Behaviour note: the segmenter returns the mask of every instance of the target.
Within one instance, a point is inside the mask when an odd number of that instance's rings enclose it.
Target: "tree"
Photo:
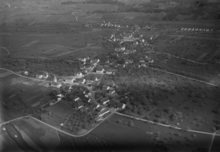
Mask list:
[[[128,122],[128,126],[133,127],[134,127],[134,124],[132,120]]]
[[[207,152],[208,150],[208,148],[200,147],[195,149],[191,152]]]
[[[154,145],[153,150],[152,148],[152,152],[168,152],[169,151],[168,147],[166,147],[164,143],[161,141],[157,141]]]

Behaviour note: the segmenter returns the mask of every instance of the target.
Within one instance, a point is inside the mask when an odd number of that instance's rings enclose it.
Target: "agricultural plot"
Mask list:
[[[82,79],[88,80],[103,77],[97,87],[93,83],[91,92],[95,92],[93,86],[100,97],[109,97],[109,108],[118,106],[120,112],[134,116],[165,124],[186,128],[181,131],[115,115],[111,119],[104,122],[96,117],[101,113],[100,109],[94,111],[96,101],[92,98],[92,103],[82,89],[68,88],[61,88],[59,93],[63,94],[64,99],[54,105],[49,106],[49,102],[57,100],[55,91],[49,95],[50,87],[41,87],[47,83],[34,81],[19,77],[4,71],[0,71],[0,77],[3,84],[3,91],[4,101],[1,109],[4,113],[2,121],[10,120],[19,116],[30,114],[34,117],[48,124],[74,135],[81,135],[93,128],[100,125],[89,134],[83,137],[73,138],[59,133],[58,138],[57,132],[33,119],[25,119],[8,125],[10,137],[17,143],[23,146],[27,144],[30,151],[48,151],[52,150],[57,151],[69,150],[74,151],[91,151],[94,147],[96,151],[105,151],[109,149],[114,151],[132,151],[136,150],[143,151],[159,151],[160,147],[164,151],[179,152],[197,150],[201,148],[208,150],[212,136],[186,131],[188,128],[212,133],[219,129],[219,105],[220,93],[217,87],[210,86],[164,72],[155,71],[152,67],[197,79],[220,84],[219,73],[219,65],[206,64],[206,66],[170,56],[158,53],[149,54],[150,48],[155,48],[154,51],[171,54],[200,62],[206,62],[211,60],[219,54],[216,30],[211,33],[199,32],[201,33],[181,31],[180,27],[212,27],[208,21],[180,21],[171,22],[162,20],[169,18],[170,5],[168,10],[161,4],[154,3],[152,7],[163,7],[164,12],[160,13],[145,10],[148,4],[140,5],[123,5],[117,4],[113,5],[107,4],[84,3],[77,0],[78,4],[70,1],[66,2],[54,0],[53,4],[49,1],[42,1],[34,2],[30,1],[16,2],[5,2],[1,9],[4,13],[2,22],[8,22],[0,25],[1,38],[0,44],[10,50],[10,58],[6,58],[1,62],[3,67],[21,73],[28,70],[28,76],[34,77],[38,74],[46,71],[49,75],[48,79],[52,80],[53,76],[61,79],[80,72],[87,73],[84,68],[94,66],[88,62],[84,64],[75,58],[89,57],[96,59],[100,57],[100,68],[111,68],[117,71],[115,75],[106,76],[88,75]],[[116,42],[123,41],[128,34],[132,39],[136,39],[137,43],[121,44]],[[119,24],[123,27],[118,29],[114,27],[100,26],[105,21],[114,24]],[[125,46],[125,53],[114,53],[115,47]],[[109,86],[105,82],[110,80],[115,82],[114,86]],[[82,102],[74,102],[75,96],[80,97]],[[213,147],[217,147],[218,137],[213,142]],[[119,38],[110,39],[115,33]],[[16,140],[15,132],[22,142]],[[135,53],[130,53],[129,49],[135,49]],[[170,17],[177,15],[172,12]],[[151,55],[147,57],[145,61],[145,55]],[[103,59],[102,54],[107,57]],[[59,137],[61,141],[59,146]],[[147,60],[152,57],[151,61]]]
[[[134,150],[135,148],[141,151],[145,149],[146,150],[151,149],[152,136],[151,135],[143,134],[142,130],[139,130],[130,126],[130,125],[133,126],[128,121],[126,125],[116,124],[111,122],[116,119],[114,118],[118,116],[116,115],[115,115],[109,119],[108,122],[105,122],[99,125],[91,134],[99,138],[104,139],[108,141],[113,144],[116,148],[116,149],[120,149],[130,151]],[[108,128],[108,130],[105,129]]]
[[[2,78],[12,75],[12,73],[8,71],[3,71],[5,72],[0,73],[0,78]]]
[[[100,47],[94,47],[90,46],[92,47],[87,47],[74,50],[71,52],[67,52],[67,56],[64,52],[64,54],[60,54],[56,56],[58,57],[62,57],[60,56],[65,57],[66,57],[71,55],[72,57],[79,58],[83,58],[89,56],[93,56],[101,52],[102,52],[102,48]]]
[[[136,133],[139,132],[143,132],[141,133],[142,135],[140,136],[146,136],[150,137],[148,143],[150,143],[152,147],[155,143],[156,143],[160,141],[164,143],[164,146],[168,147],[169,151],[173,152],[178,151],[184,151],[189,150],[196,149],[200,147],[207,148],[209,148],[210,143],[212,135],[205,135],[194,133],[185,132],[173,129],[152,124],[143,122],[136,120],[115,115],[115,116],[110,119],[110,123],[116,125],[120,126],[124,126],[124,128],[130,128],[137,130]],[[120,132],[124,132],[125,129],[122,131]]]
[[[11,151],[24,152],[24,150],[22,150],[16,142],[9,136],[7,132],[2,130],[2,126],[1,128],[0,141],[1,141],[0,146],[1,147],[0,150],[3,151]]]
[[[28,136],[27,141],[29,137],[30,138],[35,145],[42,150],[46,150],[54,149],[59,143],[59,139],[55,130],[50,128],[51,127],[45,126],[45,125],[38,122],[33,119],[29,118],[18,121],[12,123],[17,126],[20,130],[22,130],[25,135]]]
[[[4,121],[23,116],[31,113],[42,112],[42,108],[41,106],[50,100],[47,95],[50,91],[50,89],[45,87],[40,86],[38,81],[35,81],[21,77],[17,76],[13,74],[11,75],[3,78],[3,83],[4,87],[2,91],[3,99],[3,105],[1,109],[3,112],[2,116]],[[34,106],[35,108],[32,107]]]
[[[212,147],[211,152],[216,152],[220,151],[220,146],[219,145],[220,141],[220,137],[219,136],[215,136]]]
[[[48,113],[42,113],[41,115],[40,113],[40,118],[43,122],[47,122],[46,123],[55,127],[59,128],[62,122],[63,124],[64,120],[60,118],[55,115]]]
[[[93,11],[97,10],[110,11],[114,11],[118,9],[118,6],[114,5],[106,4],[75,4],[75,5],[79,10],[86,11]]]
[[[184,61],[186,60],[176,58],[168,55],[162,54],[157,54],[156,56],[156,60],[152,65],[153,67],[157,67],[168,70],[169,71],[192,77],[198,78],[202,80],[210,81],[213,77],[215,77],[214,81],[218,82],[217,78],[218,74],[218,70],[219,68],[218,66],[206,65],[201,65],[197,63],[194,63],[190,61]],[[182,70],[179,70],[180,69]]]
[[[144,102],[140,102],[141,106],[138,104],[135,105],[135,109],[130,106],[135,104],[133,103],[127,103],[127,108],[122,112],[128,114],[134,113],[141,117],[143,112],[144,113],[148,111],[144,108],[146,105],[153,104],[157,109],[152,112],[143,118],[163,123],[168,124],[178,125],[183,127],[187,127],[203,131],[212,132],[219,124],[215,123],[219,115],[215,113],[216,109],[219,105],[218,99],[219,97],[219,89],[197,82],[185,79],[167,74],[160,75],[160,72],[153,72],[147,76],[150,78],[140,78],[136,81],[130,82],[129,79],[120,79],[119,81],[124,84],[128,83],[128,86],[136,87],[138,84],[138,87],[147,89],[146,94],[151,94],[149,99],[149,95],[144,96],[139,98],[134,95],[137,101],[143,99],[141,98],[146,98]],[[154,81],[158,83],[153,83],[153,80],[151,78],[151,74],[155,75]],[[148,80],[152,83],[147,83]]]
[[[15,129],[19,132],[24,141],[31,147],[36,150],[40,151],[43,150],[39,148],[29,137],[28,135],[27,137],[27,135],[24,131],[20,129],[15,125],[14,124]]]
[[[54,151],[57,152],[65,150],[68,151],[87,151],[96,152],[109,151],[117,150],[117,148],[112,142],[99,137],[92,134],[89,134],[82,137],[76,137],[78,138],[70,137],[69,136],[62,134],[64,133],[59,133],[59,138],[60,136],[61,141],[59,145]],[[120,150],[119,148],[118,150]]]
[[[217,49],[216,43],[217,44],[216,40],[203,39],[197,40],[196,38],[198,37],[192,38],[188,38],[186,35],[185,37],[178,41],[170,44],[170,42],[169,40],[165,41],[168,42],[169,45],[168,45],[163,41],[164,42],[159,41],[156,48],[161,51],[165,53],[169,53],[177,56],[182,57],[193,60],[195,61],[199,59],[199,61],[204,63],[207,62],[210,57],[209,55],[213,54]],[[205,52],[205,56],[204,54]],[[199,57],[201,58],[198,58]]]
[[[9,106],[5,106],[3,103],[3,106],[2,104],[0,108],[1,112],[1,120],[2,122],[9,121],[13,119],[21,117],[27,115],[25,114],[21,111],[18,111],[14,108],[10,108]]]
[[[35,85],[31,87],[22,87],[24,86],[20,84],[19,87],[19,88],[23,88],[23,91],[25,91],[19,94],[23,100],[22,100],[23,102],[26,106],[30,107],[36,103],[38,102],[45,97],[46,97],[46,95],[51,91],[48,89],[44,90],[43,91],[41,86],[39,86]],[[37,90],[40,89],[40,91],[36,92],[35,91]]]
[[[149,114],[146,118],[163,123],[175,125],[177,125],[184,128],[188,127],[192,129],[203,131],[212,132],[214,127],[217,125],[212,121],[219,119],[216,117],[219,117],[211,111],[220,104],[216,101],[215,101],[208,99],[203,99],[195,97],[191,98],[191,99],[184,95],[178,93],[174,95],[169,97],[169,98],[158,103],[157,109]],[[177,115],[180,114],[179,116]]]
[[[74,110],[67,105],[63,103],[61,102],[63,101],[59,102],[56,104],[45,109],[48,111],[52,113],[58,117],[64,120],[68,116],[74,112]]]
[[[21,148],[21,149],[25,151],[35,152],[38,150],[36,150],[25,142],[25,141],[22,137],[18,130],[15,128],[13,124],[10,123],[5,125],[6,130],[9,135]]]

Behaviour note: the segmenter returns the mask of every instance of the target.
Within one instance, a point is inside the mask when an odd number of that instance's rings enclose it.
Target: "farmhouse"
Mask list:
[[[99,103],[95,108],[96,109],[98,109],[100,107]]]
[[[36,75],[36,78],[41,79],[43,78],[43,75]]]
[[[54,82],[53,81],[50,85],[54,87],[58,88],[62,87],[62,84],[60,83]]]
[[[78,100],[77,103],[77,109],[79,109],[83,108],[84,104],[81,100]]]
[[[127,104],[121,103],[119,102],[117,106],[117,109],[125,109],[126,105]]]
[[[82,100],[78,97],[74,99],[75,102],[80,100]]]
[[[103,97],[105,98],[100,99],[100,101],[103,105],[103,101],[104,102],[108,100],[110,99],[107,97]]]
[[[105,73],[105,69],[99,70],[100,69],[97,70],[96,68],[96,73],[102,74]]]
[[[107,100],[103,102],[103,105],[105,105],[111,101],[109,100]]]

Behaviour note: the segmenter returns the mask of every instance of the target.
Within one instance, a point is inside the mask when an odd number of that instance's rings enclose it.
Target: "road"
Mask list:
[[[209,152],[211,152],[212,147],[213,143],[215,137],[217,132],[218,132],[218,130],[214,132],[212,136],[212,138],[209,149]]]
[[[101,123],[96,125],[96,126],[92,128],[92,129],[85,133],[80,135],[74,135],[72,134],[55,127],[42,121],[31,116],[25,116],[23,117],[17,118],[6,122],[2,124],[1,125],[1,126],[7,124],[11,122],[20,120],[21,119],[27,118],[31,118],[45,125],[54,129],[55,129],[55,130],[70,136],[73,137],[82,137],[88,134],[99,126]],[[157,125],[164,127],[171,128],[178,130],[185,130],[185,129],[175,126],[168,125],[147,120],[140,118],[124,114],[117,112],[113,113],[112,113],[102,121],[102,123],[106,120],[113,116],[115,114],[125,117],[137,120]],[[213,136],[211,143],[210,148],[211,149],[213,141],[214,141],[214,137],[216,136],[220,136],[220,134],[217,134],[217,132],[212,133],[210,132],[197,131],[197,130],[188,129],[187,132],[197,133],[202,134],[209,135]]]
[[[25,76],[22,75],[12,71],[8,69],[2,68],[0,66],[0,70],[5,70],[10,72],[18,76],[29,79],[36,81],[41,81],[48,82],[52,82],[44,79],[45,80],[43,80],[35,78],[33,78]]]
[[[0,124],[0,127],[3,125],[7,124],[11,122],[15,121],[26,118],[30,117],[32,115],[26,115],[28,116],[24,116],[13,119],[9,121],[4,122]]]
[[[126,117],[133,119],[139,120],[140,121],[147,122],[153,124],[155,124],[161,126],[175,129],[180,130],[184,130],[186,129],[175,126],[168,125],[160,123],[155,122],[148,120],[147,120],[133,116],[128,115],[117,112],[115,112],[115,114]],[[220,134],[213,133],[200,131],[188,129],[187,131],[189,132],[196,133],[204,134],[209,135],[220,136]]]
[[[21,119],[27,118],[31,118],[39,122],[40,123],[41,123],[56,130],[57,131],[58,131],[65,134],[70,136],[73,137],[80,137],[84,136],[88,134],[96,128],[106,120],[113,116],[115,114],[113,113],[112,113],[106,117],[102,122],[96,125],[90,130],[83,134],[79,135],[74,135],[65,131],[62,130],[53,126],[42,121],[31,116],[27,116],[21,117],[5,122],[1,124],[1,126],[6,125],[14,121],[17,121]]]

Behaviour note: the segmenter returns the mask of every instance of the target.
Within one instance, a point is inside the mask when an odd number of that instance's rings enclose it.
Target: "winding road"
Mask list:
[[[58,128],[44,122],[31,116],[32,115],[27,115],[29,116],[25,116],[21,117],[5,122],[1,124],[0,125],[1,128],[2,126],[14,121],[16,121],[27,118],[30,118],[35,120],[38,121],[38,122],[43,124],[54,129],[55,129],[55,130],[70,136],[73,137],[80,137],[84,136],[88,134],[100,125],[101,123],[100,123],[96,125],[91,129],[85,133],[83,134],[78,135],[74,135],[65,131],[62,130]],[[113,116],[114,113],[112,113],[106,117],[102,122],[103,124],[103,122]]]
[[[137,120],[150,123],[153,124],[154,124],[165,127],[172,128],[178,130],[186,130],[186,129],[175,126],[168,125],[160,123],[159,123],[153,121],[147,120],[133,116],[128,115],[117,112],[115,112],[115,114],[126,117]],[[197,133],[209,135],[215,136],[213,135],[220,136],[220,134],[216,134],[216,132],[212,133],[210,132],[206,132],[194,130],[189,129],[186,131],[194,133]]]

